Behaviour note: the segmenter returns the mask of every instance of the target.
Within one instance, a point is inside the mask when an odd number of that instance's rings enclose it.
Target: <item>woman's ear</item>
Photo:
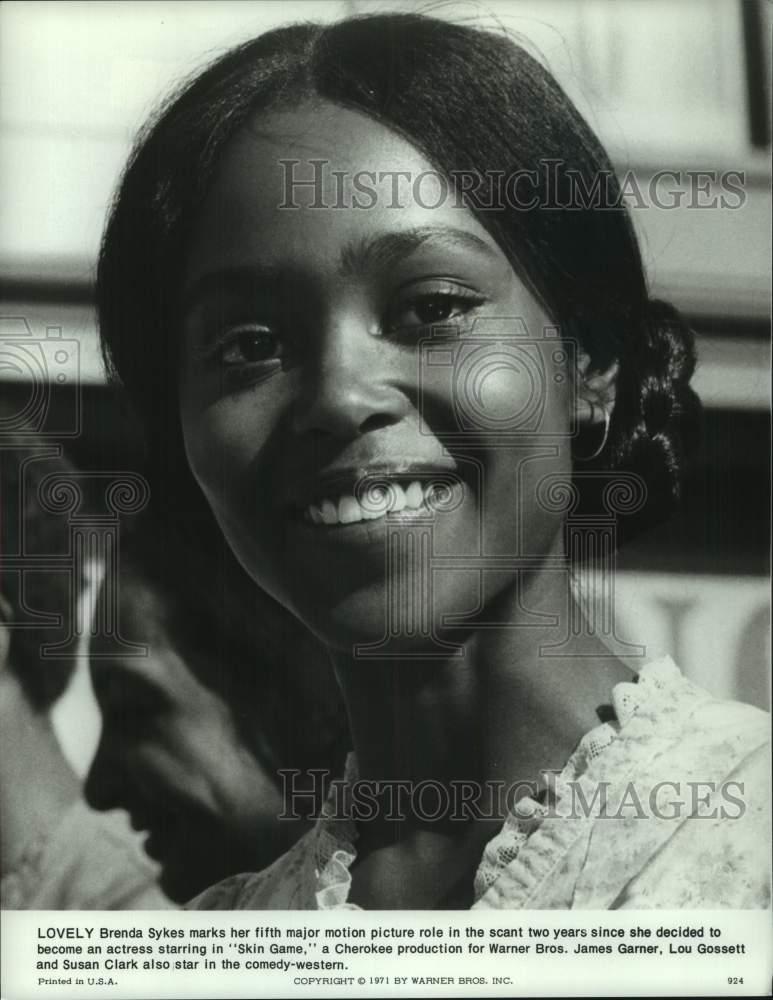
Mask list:
[[[617,376],[619,371],[619,365],[617,361],[602,371],[591,369],[589,355],[581,353],[578,363],[578,375],[576,401],[577,417],[578,424],[583,428],[604,423],[606,419],[605,413],[611,416],[614,408]]]

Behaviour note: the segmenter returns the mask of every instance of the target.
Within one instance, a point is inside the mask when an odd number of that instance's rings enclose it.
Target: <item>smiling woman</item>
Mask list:
[[[454,381],[441,366],[419,374],[420,343],[434,327],[433,343],[452,350],[480,319],[500,342],[508,340],[515,317],[530,330],[540,331],[552,321],[513,270],[504,254],[473,213],[448,205],[430,210],[412,201],[396,212],[385,198],[368,212],[298,209],[280,210],[283,179],[279,160],[288,153],[332,161],[345,181],[365,167],[398,167],[416,177],[432,166],[416,148],[364,114],[326,102],[302,102],[291,111],[264,113],[250,121],[225,152],[191,233],[181,280],[183,298],[190,304],[181,321],[179,398],[185,444],[191,466],[234,550],[259,584],[336,649],[347,650],[356,642],[379,640],[384,630],[384,556],[387,525],[423,518],[433,506],[434,484],[450,476],[455,501],[432,524],[435,554],[473,554],[483,503],[500,512],[515,494],[513,449],[490,456],[482,496],[472,478],[482,472],[479,451],[451,454],[442,438],[455,430]],[[442,631],[441,615],[473,606],[478,599],[476,574],[453,573],[436,581],[435,636]],[[504,363],[484,380],[488,419],[530,391],[523,373]],[[569,379],[543,403],[542,436],[566,434]],[[486,527],[492,551],[513,552],[513,518],[496,516]],[[548,514],[531,525],[545,537],[538,551],[551,546],[557,519]],[[423,389],[423,414],[416,394],[420,381]],[[565,454],[552,467],[567,469]]]
[[[678,494],[680,462],[693,441],[699,406],[689,384],[694,364],[691,334],[670,306],[650,300],[637,244],[604,150],[551,76],[509,38],[418,16],[378,15],[325,26],[299,25],[273,31],[226,54],[171,101],[139,139],[108,222],[99,268],[100,327],[106,358],[146,419],[158,500],[184,522],[215,520],[253,581],[330,648],[355,743],[345,775],[352,805],[367,782],[370,808],[353,810],[331,798],[315,827],[265,873],[231,879],[201,896],[201,907],[567,907],[764,905],[768,888],[755,854],[765,813],[764,715],[745,706],[720,703],[687,682],[669,660],[647,665],[636,676],[622,658],[628,650],[586,626],[572,584],[579,512],[598,551],[667,513]],[[707,814],[676,808],[696,781],[710,781],[718,797]],[[704,863],[733,853],[738,873],[731,886],[707,882]],[[741,809],[725,810],[724,782],[732,776],[743,784]],[[585,807],[608,785],[611,819]],[[630,790],[645,814],[630,828]]]

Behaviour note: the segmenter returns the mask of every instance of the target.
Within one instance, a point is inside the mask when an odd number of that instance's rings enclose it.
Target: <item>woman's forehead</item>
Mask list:
[[[260,171],[266,181],[274,180],[283,188],[286,177],[284,160],[297,160],[306,168],[322,161],[331,195],[356,174],[410,172],[413,176],[435,169],[419,149],[391,128],[360,111],[320,99],[313,99],[290,107],[258,112],[250,117],[231,142],[224,156],[220,171]],[[300,186],[297,200],[313,201],[313,190],[309,187],[309,197],[302,199]]]
[[[400,234],[420,234],[423,240],[435,233],[449,245],[449,233],[478,244],[492,255],[502,257],[499,248],[472,212],[459,203],[450,181],[415,146],[380,123],[359,112],[327,102],[309,102],[294,108],[256,114],[230,143],[221,160],[194,229],[185,280],[187,288],[213,267],[236,267],[259,260],[267,264],[318,257],[321,262],[347,255],[349,248],[373,243],[393,249]]]

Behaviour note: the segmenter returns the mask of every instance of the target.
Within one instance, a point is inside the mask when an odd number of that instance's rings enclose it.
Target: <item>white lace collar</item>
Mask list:
[[[523,897],[576,836],[578,824],[589,821],[585,819],[562,820],[558,823],[542,823],[548,808],[526,795],[519,800],[506,818],[500,831],[485,847],[474,881],[474,907],[487,906],[487,895],[506,870],[509,880],[519,882]],[[589,794],[598,768],[596,763],[604,754],[604,765],[611,764],[609,751],[634,717],[643,715],[642,708],[658,694],[667,691],[670,697],[679,698],[681,687],[692,689],[669,656],[643,666],[635,681],[618,683],[612,690],[614,721],[601,723],[585,734],[556,779],[554,789],[559,803],[569,783],[587,778]],[[315,829],[314,852],[315,898],[319,909],[359,908],[347,901],[352,880],[350,869],[356,857],[357,828],[353,820],[335,818],[335,797],[331,792]],[[344,777],[344,787],[357,780],[358,774],[356,757],[352,751],[347,758]],[[531,849],[520,857],[528,840]]]

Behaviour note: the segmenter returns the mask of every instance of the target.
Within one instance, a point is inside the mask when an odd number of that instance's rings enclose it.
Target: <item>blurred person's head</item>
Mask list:
[[[145,850],[162,865],[161,886],[174,900],[185,900],[226,875],[266,867],[305,830],[305,823],[278,819],[284,805],[277,769],[282,763],[333,768],[337,762],[322,732],[318,732],[318,753],[307,757],[280,745],[265,720],[268,714],[277,717],[277,695],[283,687],[282,676],[266,671],[270,652],[237,614],[232,620],[216,611],[227,603],[233,610],[244,598],[225,585],[222,567],[197,561],[198,571],[192,578],[181,551],[170,552],[159,534],[147,529],[135,533],[122,549],[120,578],[102,586],[116,586],[121,638],[128,643],[125,655],[91,659],[92,681],[103,719],[102,737],[85,788],[91,804],[101,809],[126,808],[136,828],[150,831]],[[280,714],[289,726],[305,731],[302,703],[291,695]],[[302,644],[288,642],[285,648],[303,654]]]
[[[76,473],[55,444],[48,444],[32,434],[3,432],[0,438],[0,778],[0,834],[3,874],[19,861],[32,835],[47,830],[79,794],[79,781],[63,755],[50,721],[49,710],[67,688],[76,664],[77,640],[74,625],[83,582],[72,559],[68,515],[57,508],[57,484]]]
[[[75,476],[75,469],[61,454],[61,446],[47,443],[29,433],[2,433],[0,440],[0,568],[0,682],[5,690],[9,685],[18,686],[31,710],[43,716],[67,688],[76,663],[74,622],[83,583],[71,558],[70,529],[67,514],[56,511],[55,493],[57,481]]]

